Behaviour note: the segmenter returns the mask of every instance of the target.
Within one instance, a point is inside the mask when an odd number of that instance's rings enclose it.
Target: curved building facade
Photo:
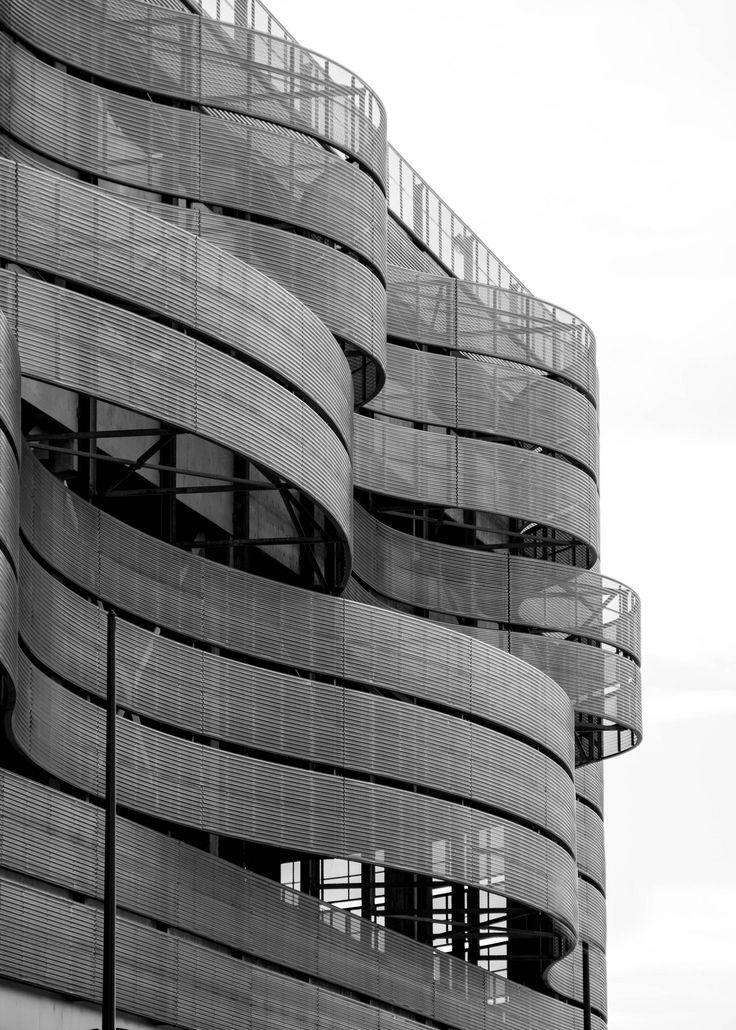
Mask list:
[[[602,761],[640,742],[639,601],[634,591],[599,572],[597,390],[593,334],[575,315],[534,297],[386,140],[385,108],[369,85],[337,63],[301,47],[257,0],[204,4],[183,0],[0,0],[0,664],[4,718],[0,789],[0,1003],[15,1028],[82,1030],[100,1023],[105,912],[107,708],[115,712],[117,1025],[129,1028],[278,1028],[588,1030],[606,1025]]]

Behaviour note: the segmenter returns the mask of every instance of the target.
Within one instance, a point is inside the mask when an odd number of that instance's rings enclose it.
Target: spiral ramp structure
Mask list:
[[[52,999],[75,1029],[101,998],[108,611],[116,613],[118,1025],[204,1028],[603,1028],[606,1014],[602,760],[635,747],[641,736],[638,597],[599,572],[596,382],[593,335],[576,316],[533,297],[386,141],[385,111],[372,89],[347,69],[300,46],[254,0],[234,6],[235,25],[220,23],[190,0],[0,0],[0,632],[5,744],[0,771],[0,997],[14,1000],[17,1027],[43,1026],[39,998]]]

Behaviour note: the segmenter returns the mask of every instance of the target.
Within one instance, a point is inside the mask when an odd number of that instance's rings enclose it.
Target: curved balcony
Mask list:
[[[605,1030],[605,873],[601,761],[636,746],[641,737],[639,599],[631,589],[599,573],[595,337],[576,315],[534,298],[393,148],[386,162],[385,112],[374,92],[349,70],[298,45],[257,2],[237,11],[234,26],[197,16],[182,5],[121,0],[0,0],[0,651],[3,716],[0,977],[93,1006],[101,999],[102,865],[108,678],[114,657],[118,780],[118,1003],[125,1015],[192,1030],[298,1026],[456,1030]]]
[[[224,26],[182,11],[164,9],[133,0],[72,0],[57,9],[51,19],[36,2],[15,0],[6,16],[9,28],[24,41],[58,60],[108,82],[123,85],[136,92],[187,101],[198,108],[246,115],[295,130],[344,151],[366,169],[386,191],[386,113],[380,98],[363,80],[337,62],[298,45],[295,41],[242,26]],[[95,34],[84,30],[89,23],[99,26]]]

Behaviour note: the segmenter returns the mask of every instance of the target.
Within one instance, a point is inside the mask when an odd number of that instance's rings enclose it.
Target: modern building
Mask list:
[[[385,109],[368,85],[347,69],[298,45],[258,1],[0,0],[0,656],[5,714],[0,779],[0,1027],[81,1030],[100,1025],[103,957],[107,696],[114,687],[118,1025],[129,1030],[280,1028],[581,1030],[604,1027],[606,1013],[602,761],[640,741],[638,598],[599,572],[596,380],[593,334],[578,318],[533,296],[386,141]]]

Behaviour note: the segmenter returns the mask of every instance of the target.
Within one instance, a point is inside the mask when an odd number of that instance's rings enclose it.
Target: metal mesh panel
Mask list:
[[[388,158],[389,176],[389,204],[391,210],[438,260],[457,277],[468,281],[494,284],[523,293],[527,292],[525,287],[458,216],[393,146],[389,146]]]
[[[590,401],[578,392],[523,365],[500,361],[491,365],[389,344],[386,388],[368,405],[371,410],[413,421],[506,437],[558,451],[585,465],[593,475],[597,470],[597,415]]]
[[[402,692],[479,716],[545,745],[571,766],[571,713],[565,694],[547,677],[503,652],[477,644],[459,634],[429,622],[293,588],[203,561],[144,535],[99,512],[64,489],[36,461],[24,461],[25,490],[34,500],[31,517],[24,518],[24,530],[34,547],[64,575],[124,610],[145,613],[148,620],[195,638],[288,665]],[[73,543],[79,534],[86,542],[86,548]],[[503,693],[494,687],[503,681]]]
[[[581,1005],[584,999],[582,945],[578,945],[570,954],[552,967],[548,977],[551,987],[562,995],[573,998]],[[591,942],[588,946],[589,980],[591,1006],[604,1014],[607,1008],[606,987],[606,964],[605,953]]]
[[[568,633],[605,642],[640,657],[640,601],[633,590],[601,574],[536,560],[440,544],[403,533],[379,522],[358,504],[354,510],[356,547],[354,571],[364,582],[382,594],[413,605],[453,614]]]
[[[0,428],[16,448],[20,439],[20,362],[10,319],[4,313],[2,308],[5,291],[0,283]],[[4,198],[0,193],[0,206],[4,207]],[[13,221],[9,219],[5,224]],[[0,220],[1,226],[4,220]]]
[[[74,78],[43,63],[0,32],[0,58],[8,73],[0,78],[0,103],[6,112],[6,129],[26,144],[59,161],[86,172],[142,188],[234,208],[313,231],[353,249],[384,275],[386,258],[385,225],[386,199],[379,186],[356,166],[297,136],[274,132],[265,124],[216,118],[131,97]]]
[[[0,425],[0,540],[10,555],[16,567],[18,562],[18,525],[19,503],[19,475],[18,460],[16,452],[4,430],[4,426]]]
[[[16,248],[7,256],[107,293],[137,308],[142,307],[161,316],[167,316],[204,333],[271,370],[310,395],[338,425],[349,440],[352,397],[350,370],[340,349],[324,326],[286,291],[254,269],[192,235],[91,189],[38,170],[0,161],[0,174],[9,186],[18,174],[18,215],[22,224]],[[8,214],[12,220],[14,205],[11,200]]]
[[[119,1002],[127,1011],[186,1028],[407,1028],[432,1020],[454,1028],[602,1030],[605,1008],[602,783],[599,765],[574,766],[634,747],[640,737],[639,602],[632,590],[594,571],[410,538],[358,511],[356,574],[344,598],[318,595],[210,563],[151,539],[76,498],[27,454],[18,496],[18,358],[0,320],[0,661],[16,676],[17,634],[18,507],[29,551],[20,549],[20,675],[12,718],[14,743],[50,775],[99,798],[103,791],[104,612],[95,597],[117,608],[121,803],[188,828],[477,885],[552,917],[562,953],[578,939],[588,948],[593,1019],[583,1017],[582,947],[544,971],[550,986],[577,1006],[535,993],[137,825],[122,821]],[[386,364],[386,249],[391,257],[388,333],[410,347],[389,346],[387,389],[354,425],[358,487],[425,506],[495,515],[571,535],[594,564],[598,530],[595,339],[586,324],[561,308],[536,299],[393,148],[386,168],[385,113],[375,93],[348,70],[299,46],[257,0],[208,3],[196,17],[179,0],[0,0],[0,106],[6,135],[0,150],[35,167],[0,162],[0,258],[32,269],[0,271],[0,303],[18,334],[24,371],[39,380],[168,422],[253,459],[297,485],[351,536],[352,383],[359,403],[379,389]],[[5,804],[0,826],[1,973],[43,988],[99,1001],[101,817],[91,806],[0,771]],[[394,609],[430,612],[424,621]]]
[[[119,705],[161,723],[281,757],[288,756],[395,779],[476,800],[538,824],[574,846],[572,778],[540,751],[493,729],[406,703],[263,669],[212,655],[120,621],[117,636],[117,694]],[[50,576],[24,552],[22,587],[21,632],[27,645],[44,666],[83,689],[105,697],[105,613],[96,605],[84,601]]]
[[[341,441],[308,405],[265,375],[197,341],[132,314],[37,281],[24,279],[20,284],[18,327],[23,374],[88,394],[177,425],[255,459],[304,489],[331,513],[347,537],[351,531],[350,461]]]
[[[565,463],[535,452],[490,442],[426,433],[357,416],[355,424],[354,455],[356,485],[364,489],[438,506],[466,508],[525,519],[552,526],[588,543],[595,550],[598,545],[598,496],[594,483],[586,474]]]
[[[487,887],[550,913],[572,931],[577,924],[576,866],[571,856],[553,841],[502,816],[494,816],[450,802],[371,783],[302,770],[199,745],[123,719],[119,726],[118,776],[120,804],[182,824],[285,847],[352,858]],[[104,792],[103,711],[62,688],[23,657],[20,664],[20,690],[25,702],[13,714],[14,731],[28,755],[54,775],[98,795]],[[442,868],[438,868],[436,840],[444,840]]]
[[[18,625],[18,583],[15,571],[8,560],[4,552],[0,549],[0,663],[14,684],[17,680],[17,647]]]
[[[585,323],[564,309],[511,290],[447,279],[429,279],[406,270],[393,268],[389,292],[388,322],[390,334],[412,341],[476,355],[495,357],[534,367],[563,376],[595,399],[597,390],[597,376],[595,366],[595,338]]]
[[[234,31],[187,13],[174,14],[128,0],[77,0],[57,5],[52,19],[34,3],[15,0],[9,10],[9,26],[25,40],[62,60],[120,84],[267,119],[309,133],[357,157],[385,184],[386,168],[385,110],[376,94],[356,75],[335,62],[302,48],[293,42],[240,26]],[[100,26],[94,34],[83,28],[91,22]]]
[[[606,935],[606,924],[605,897],[599,888],[581,878],[578,884],[578,893],[580,917],[579,932],[581,938],[594,944],[600,949],[605,951]]]
[[[252,1004],[265,1006],[267,998],[300,991],[301,1012],[295,1025],[304,1026],[303,1018],[329,1018],[332,1011],[341,1018],[337,1026],[372,1030],[419,1025],[381,1009],[353,1002],[356,1021],[346,1021],[346,998],[300,981],[289,985],[284,975],[259,968],[180,936],[162,933],[128,919],[119,920],[120,964],[118,995],[120,1008],[194,1028],[204,1019],[219,1030],[233,1030],[252,1018]],[[74,990],[75,995],[99,1002],[101,985],[98,973],[102,931],[100,911],[5,877],[0,882],[0,901],[6,922],[0,969],[5,976],[33,981],[48,989]],[[457,960],[438,955],[427,967],[422,994],[434,993],[437,1016],[455,1025],[480,1030],[531,1030],[542,1025],[553,1030],[582,1030],[582,1016],[558,1002],[503,981],[485,986],[482,970],[463,970]],[[247,1023],[272,1030],[284,1026],[283,1013],[276,1011],[274,1021]],[[47,925],[58,926],[58,932],[50,937],[44,932]]]
[[[205,210],[196,211],[161,203],[140,201],[141,205],[156,216],[176,224],[228,252],[267,275],[301,300],[338,336],[366,353],[383,367],[386,361],[385,288],[372,271],[343,252],[302,236],[284,232],[270,226],[215,214]]]
[[[604,801],[603,774],[603,766],[599,764],[589,764],[575,769],[575,782],[577,795],[588,802],[602,814]]]

